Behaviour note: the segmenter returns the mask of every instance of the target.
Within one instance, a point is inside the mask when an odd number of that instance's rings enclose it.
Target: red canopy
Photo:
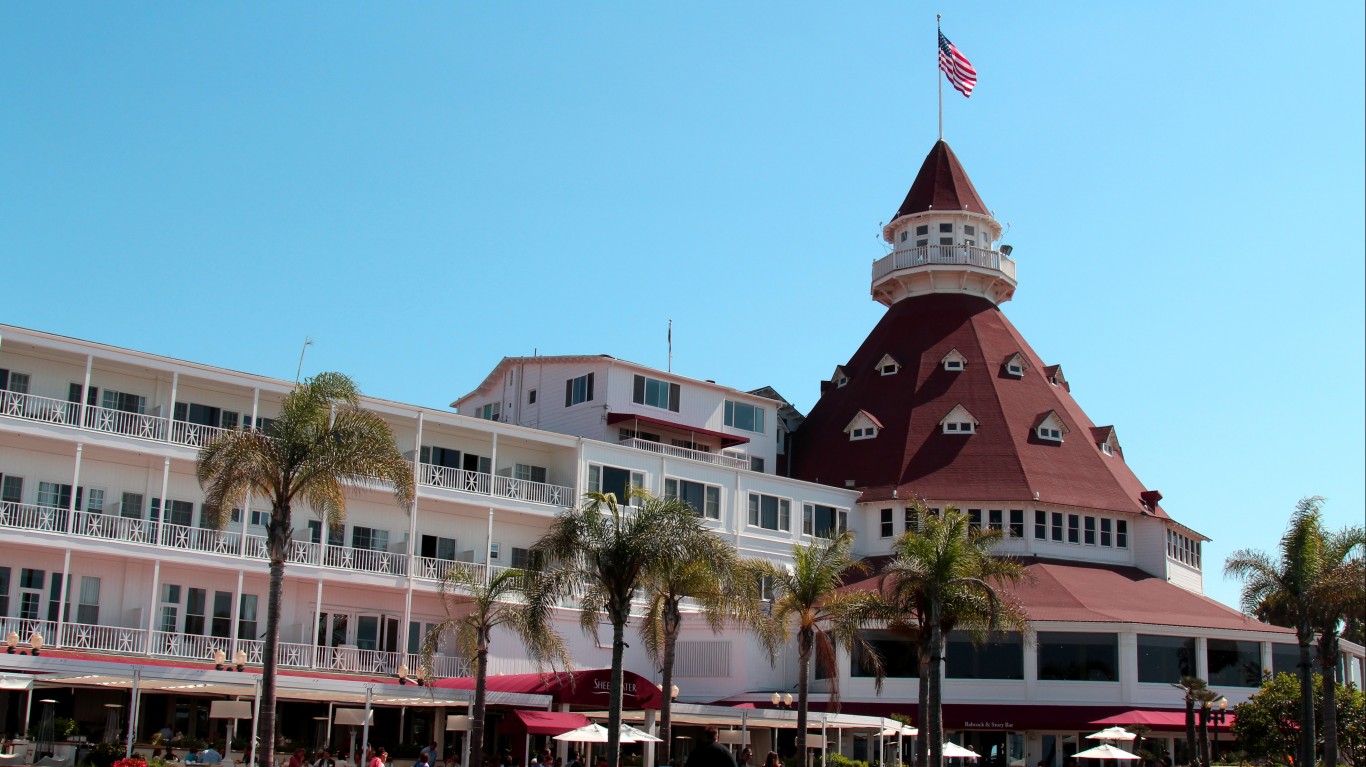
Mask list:
[[[601,709],[607,707],[610,684],[610,669],[595,669],[571,672],[518,674],[487,677],[487,689],[492,692],[529,693],[553,696],[554,703],[590,706]],[[630,671],[623,671],[623,707],[629,709],[659,709],[662,695],[656,685],[643,677]],[[450,677],[433,682],[433,687],[472,690],[475,680],[471,677]]]
[[[1092,721],[1091,724],[1099,727],[1115,725],[1121,726],[1138,725],[1145,725],[1157,730],[1171,730],[1180,731],[1185,729],[1185,710],[1131,710],[1123,713]],[[1226,716],[1225,723],[1231,726],[1236,717],[1230,711]]]
[[[566,712],[556,712],[516,709],[511,712],[513,716],[503,719],[497,730],[501,733],[524,733],[534,735],[547,735],[554,736],[586,726],[590,720],[582,714]]]
[[[696,427],[650,416],[624,412],[608,413],[607,420],[608,425],[632,421],[668,428],[701,436],[719,439],[723,448],[750,442],[748,437],[720,432],[703,428]]]

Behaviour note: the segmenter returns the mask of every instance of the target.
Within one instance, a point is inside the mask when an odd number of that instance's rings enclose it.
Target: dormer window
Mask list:
[[[1052,386],[1061,386],[1070,392],[1070,386],[1067,382],[1060,365],[1052,365],[1044,368],[1045,375]]]
[[[899,363],[889,355],[884,355],[882,359],[878,362],[877,368],[881,376],[886,376],[895,375],[899,370]]]
[[[842,388],[848,384],[849,379],[842,366],[837,366],[831,379],[837,388]]]
[[[955,347],[949,351],[941,360],[943,367],[946,371],[959,372],[965,369],[967,360]]]
[[[1007,375],[1019,378],[1023,376],[1024,371],[1027,366],[1027,363],[1023,355],[1017,352],[1009,357],[1005,362],[1005,371]]]
[[[876,417],[864,410],[860,410],[847,425],[844,430],[849,436],[850,442],[875,438],[883,427],[881,423]]]
[[[954,407],[940,422],[942,434],[961,435],[974,434],[979,423],[960,403]]]
[[[1100,446],[1103,453],[1109,456],[1113,456],[1113,450],[1109,442],[1103,442]]]
[[[1034,428],[1038,439],[1059,443],[1063,442],[1064,436],[1069,430],[1056,411],[1049,411],[1039,418]]]
[[[1105,426],[1101,427],[1094,427],[1091,429],[1094,440],[1100,450],[1107,456],[1113,456],[1120,452],[1120,448],[1118,442],[1115,430],[1113,426]]]

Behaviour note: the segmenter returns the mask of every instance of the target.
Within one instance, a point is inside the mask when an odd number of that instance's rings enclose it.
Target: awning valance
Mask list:
[[[723,448],[748,443],[750,438],[696,427],[670,421],[651,416],[624,412],[614,412],[608,414],[607,421],[609,425],[627,422],[636,422],[657,426],[695,435],[719,440]]]
[[[512,716],[506,717],[498,727],[498,732],[508,734],[557,735],[574,730],[589,724],[589,719],[581,714],[569,712],[553,712],[518,709],[511,712]]]

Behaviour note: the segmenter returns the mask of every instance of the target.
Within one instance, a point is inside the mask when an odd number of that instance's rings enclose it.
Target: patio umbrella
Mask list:
[[[554,736],[553,740],[586,743],[607,743],[609,739],[609,730],[596,723],[591,723],[582,727]],[[633,738],[629,737],[623,732],[620,738],[620,742],[625,743],[638,742]]]
[[[1129,760],[1139,760],[1142,758],[1130,752],[1115,747],[1108,744],[1103,744],[1073,755],[1079,759],[1106,759]]]
[[[942,756],[945,758],[964,758],[975,759],[980,757],[980,755],[964,747],[952,742],[945,742],[942,748]]]
[[[622,723],[621,728],[622,742],[662,742],[662,739],[628,724]]]
[[[1115,726],[1110,726],[1098,732],[1085,736],[1087,739],[1110,740],[1120,740],[1131,741],[1135,739],[1136,735],[1127,731],[1123,727]]]

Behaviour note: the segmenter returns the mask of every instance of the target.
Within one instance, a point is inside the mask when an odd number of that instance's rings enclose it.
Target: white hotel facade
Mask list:
[[[415,473],[416,503],[401,509],[383,488],[352,493],[344,529],[326,530],[305,510],[297,510],[286,577],[279,663],[291,675],[282,693],[283,728],[304,734],[311,723],[291,721],[291,707],[322,698],[304,689],[326,679],[335,700],[394,682],[400,666],[416,669],[419,636],[444,615],[437,584],[454,562],[488,569],[518,566],[557,514],[587,491],[638,488],[684,498],[743,555],[785,562],[793,547],[842,528],[856,533],[856,551],[876,564],[911,521],[907,500],[918,495],[934,508],[952,503],[1006,534],[1001,549],[1024,559],[1037,578],[1017,595],[1034,617],[1033,635],[989,644],[951,643],[946,671],[946,725],[995,764],[1061,762],[1094,720],[1127,712],[1171,714],[1183,705],[1169,683],[1185,672],[1207,677],[1234,705],[1252,693],[1262,673],[1294,666],[1293,633],[1250,620],[1202,595],[1201,535],[1161,511],[1160,497],[1128,471],[1114,428],[1092,424],[1076,403],[1058,365],[1045,365],[998,310],[1016,289],[1015,263],[996,244],[1000,231],[946,144],[936,145],[886,235],[895,250],[874,265],[873,295],[889,312],[852,359],[838,366],[807,421],[769,389],[767,397],[602,356],[507,358],[455,405],[462,414],[370,398],[363,404],[388,420]],[[223,429],[268,427],[291,383],[0,324],[0,637],[13,634],[21,654],[39,634],[44,656],[93,665],[72,687],[138,666],[201,669],[211,682],[216,651],[260,662],[268,573],[264,552],[264,502],[253,498],[223,530],[206,529],[194,467],[198,449]],[[790,647],[773,665],[739,630],[714,635],[698,620],[684,630],[676,673],[681,701],[769,707],[771,694],[793,690],[797,663]],[[850,658],[837,668],[846,712],[883,715],[914,710],[918,684],[902,663],[880,696]],[[213,687],[193,682],[156,693],[169,699],[145,727],[184,721],[194,735]],[[602,637],[584,636],[572,608],[557,616],[578,668],[604,668],[611,655]],[[493,643],[493,674],[531,672],[519,644],[503,635]],[[22,730],[23,698],[0,690],[0,730]],[[1339,675],[1361,685],[1363,647],[1347,644]],[[445,651],[428,672],[436,678],[467,675],[467,662]],[[657,680],[639,642],[629,638],[626,669]],[[82,692],[72,714],[89,721],[107,698]],[[0,672],[32,670],[31,656],[0,654]],[[824,707],[829,681],[817,679],[815,706]],[[868,743],[849,742],[846,752],[866,757]],[[1182,735],[1157,730],[1171,748]]]

